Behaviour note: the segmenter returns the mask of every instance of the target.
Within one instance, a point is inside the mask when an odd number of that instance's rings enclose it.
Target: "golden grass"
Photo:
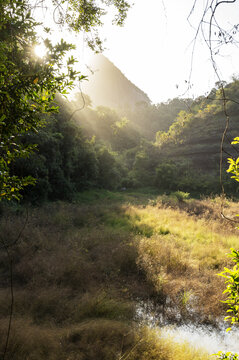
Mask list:
[[[139,332],[136,337],[136,343],[133,348],[129,350],[130,351],[120,358],[122,360],[133,360],[137,359],[144,360],[209,360],[210,356],[206,352],[192,349],[187,343],[180,344],[175,342],[170,338],[166,339],[161,336],[160,330],[155,330],[147,328],[142,328]]]
[[[140,229],[143,235],[143,229],[150,229],[152,235],[164,235],[165,242],[170,242],[176,249],[180,249],[180,256],[184,258],[190,258],[193,263],[208,268],[218,268],[225,263],[225,256],[229,251],[231,247],[237,247],[239,242],[239,238],[234,228],[225,230],[225,222],[218,220],[207,218],[199,218],[188,214],[183,211],[176,210],[171,208],[160,208],[153,206],[148,206],[144,208],[131,206],[125,209],[125,213],[129,216],[132,227]]]
[[[207,359],[207,355],[192,351],[187,345],[174,344],[171,340],[161,339],[159,333],[149,329],[143,329],[135,325],[137,301],[151,301],[156,305],[163,305],[165,317],[173,321],[179,313],[183,319],[210,321],[224,314],[224,308],[221,302],[224,285],[223,279],[216,276],[229,262],[226,256],[232,246],[238,248],[239,238],[234,226],[222,220],[218,214],[220,202],[213,199],[176,201],[160,197],[148,205],[135,204],[113,203],[85,205],[60,203],[49,204],[29,210],[28,224],[19,242],[11,250],[14,267],[14,325],[9,359],[38,360],[45,359],[56,360],[107,359],[156,360]],[[6,253],[0,250],[0,315],[1,321],[0,334],[5,335],[9,310],[9,266]],[[24,222],[24,211],[16,214],[8,210],[0,220],[0,239],[10,243],[15,240]],[[228,201],[226,210],[229,215],[235,213],[237,204]],[[2,350],[4,340],[0,340]]]

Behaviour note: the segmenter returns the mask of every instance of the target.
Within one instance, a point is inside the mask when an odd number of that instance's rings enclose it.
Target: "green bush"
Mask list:
[[[188,199],[190,194],[186,192],[181,191],[178,191],[171,193],[170,196],[175,197],[177,200],[182,202]]]

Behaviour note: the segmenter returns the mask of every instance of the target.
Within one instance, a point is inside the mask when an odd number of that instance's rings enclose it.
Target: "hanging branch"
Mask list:
[[[229,31],[223,29],[219,22],[217,21],[216,16],[219,6],[234,3],[238,0],[224,0],[220,1],[216,0],[208,0],[204,8],[203,14],[196,29],[196,33],[193,42],[193,47],[191,61],[191,66],[189,78],[191,80],[195,47],[200,32],[209,50],[211,62],[215,74],[218,79],[221,97],[218,99],[211,99],[214,101],[222,101],[222,107],[225,118],[225,125],[220,144],[220,182],[222,198],[221,207],[221,216],[231,221],[237,222],[226,217],[224,213],[224,208],[225,192],[223,180],[223,153],[229,154],[224,149],[225,138],[228,140],[228,133],[230,121],[230,118],[227,107],[229,101],[239,104],[239,102],[226,96],[225,88],[221,78],[215,57],[218,53],[221,46],[230,43],[237,43],[233,35],[237,34],[238,25],[234,25]],[[195,0],[187,19],[192,27],[190,19],[195,10],[198,0]],[[214,29],[218,31],[218,40],[213,40],[213,31],[216,36]],[[217,47],[213,46],[214,42],[217,42]],[[232,145],[232,146],[237,153],[239,151]],[[204,30],[206,25],[207,32]],[[209,15],[209,20],[206,19]]]

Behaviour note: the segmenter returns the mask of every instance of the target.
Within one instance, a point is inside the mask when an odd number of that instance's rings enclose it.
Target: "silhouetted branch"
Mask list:
[[[72,112],[68,121],[70,121],[74,116],[77,112],[83,110],[85,107],[85,99],[80,85],[79,83],[78,87],[80,91],[81,96],[83,103],[83,105],[79,108],[76,109]]]
[[[222,1],[207,0],[204,10],[203,15],[197,27],[196,32],[194,39],[191,62],[191,66],[189,78],[191,80],[192,69],[194,52],[200,29],[205,43],[208,47],[210,55],[211,62],[215,73],[217,77],[220,84],[220,88],[222,96],[218,99],[210,99],[208,96],[208,99],[215,101],[221,101],[224,114],[225,118],[225,127],[221,138],[220,149],[220,184],[222,193],[221,212],[221,216],[226,219],[231,220],[225,216],[223,212],[224,208],[224,202],[225,194],[223,180],[223,153],[230,154],[225,151],[224,146],[225,139],[229,140],[227,134],[229,127],[230,117],[228,113],[227,106],[229,101],[234,103],[239,104],[239,102],[235,100],[228,98],[226,95],[224,86],[220,76],[218,67],[214,57],[218,52],[220,47],[224,44],[233,43],[237,43],[234,39],[232,35],[236,32],[237,26],[232,28],[228,31],[223,29],[219,23],[216,18],[216,13],[220,5],[225,4],[231,4],[236,2],[236,0],[220,0]],[[213,44],[216,40],[212,38],[213,28],[216,28],[218,31],[219,42],[216,47],[213,48]],[[194,13],[197,2],[197,0],[195,0],[192,7],[187,19],[190,24],[189,20],[193,13]],[[208,25],[208,36],[206,36],[203,25]],[[209,21],[207,21],[206,17],[209,11],[211,12],[209,17]],[[238,152],[237,148],[231,145],[236,152]],[[218,51],[214,53],[215,49]]]

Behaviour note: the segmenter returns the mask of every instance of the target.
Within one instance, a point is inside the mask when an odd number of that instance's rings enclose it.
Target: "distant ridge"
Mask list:
[[[92,57],[88,66],[88,77],[89,81],[85,81],[82,87],[83,92],[90,96],[93,106],[105,106],[117,109],[132,109],[139,103],[145,103],[150,104],[150,99],[144,92],[127,79],[125,75],[107,58],[103,54],[99,54]]]

